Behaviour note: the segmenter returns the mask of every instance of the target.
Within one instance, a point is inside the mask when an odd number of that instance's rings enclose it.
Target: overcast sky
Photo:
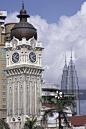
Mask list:
[[[65,51],[66,53],[67,65],[69,64],[71,53],[71,49],[72,47],[73,59],[77,73],[79,82],[79,88],[82,89],[86,89],[86,4],[85,0],[24,0],[25,9],[30,16],[31,17],[27,20],[36,28],[37,28],[38,37],[37,41],[42,41],[44,47],[42,61],[43,67],[45,70],[43,74],[43,78],[45,82],[51,82],[59,85],[61,84],[61,80],[62,70],[64,66],[65,60]],[[18,22],[18,20],[16,17],[17,13],[18,14],[22,7],[22,1],[20,0],[11,1],[9,0],[4,0],[0,2],[0,10],[3,11],[7,11],[8,15],[6,19],[6,23],[11,22]],[[82,114],[86,114],[85,107],[86,109],[86,101],[82,102],[84,103],[81,102],[81,110]]]

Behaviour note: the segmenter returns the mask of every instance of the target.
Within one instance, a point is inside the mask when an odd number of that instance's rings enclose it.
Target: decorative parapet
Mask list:
[[[30,38],[32,39],[26,40],[26,39],[24,36],[21,41],[18,39],[14,37],[13,38],[10,42],[5,42],[5,49],[12,49],[13,47],[13,49],[17,48],[17,49],[22,47],[23,46],[27,46],[27,48],[32,49],[36,49],[34,50],[41,48],[39,49],[44,49],[42,46],[42,42],[41,41],[37,42],[37,39],[36,41],[34,37]]]

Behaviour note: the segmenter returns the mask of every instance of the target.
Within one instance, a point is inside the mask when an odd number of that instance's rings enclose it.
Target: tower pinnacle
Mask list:
[[[24,9],[24,1],[22,1],[22,9]]]
[[[66,63],[66,51],[65,53],[65,65]]]
[[[64,70],[67,70],[66,58],[66,51],[65,53],[65,61]]]
[[[72,47],[71,49],[71,60],[72,58]]]
[[[73,65],[72,54],[72,47],[71,49],[71,58],[70,56],[71,60],[70,58],[70,63],[68,64]]]

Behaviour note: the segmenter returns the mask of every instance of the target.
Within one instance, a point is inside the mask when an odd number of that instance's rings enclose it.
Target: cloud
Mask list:
[[[86,73],[85,75],[86,67],[86,2],[84,2],[81,6],[81,10],[75,13],[77,14],[74,15],[69,17],[64,15],[61,16],[58,21],[58,24],[54,23],[50,24],[48,24],[46,20],[37,15],[35,16],[31,16],[28,20],[28,22],[32,24],[37,30],[38,36],[38,41],[42,40],[43,46],[45,48],[43,51],[43,55],[42,60],[43,68],[45,68],[45,70],[43,73],[43,79],[48,82],[51,82],[56,83],[60,85],[61,80],[62,70],[64,66],[65,60],[65,51],[66,53],[67,64],[69,64],[71,53],[71,47],[73,51],[73,61],[74,61],[77,72],[77,73],[79,80],[79,84],[80,88],[85,88],[86,80]],[[13,12],[15,13],[10,13],[6,19],[6,23],[11,22],[18,22],[18,20],[16,17],[16,15],[20,14],[18,12]]]
[[[77,14],[74,15],[69,17],[64,15],[61,16],[58,21],[58,24],[54,23],[50,24],[48,24],[46,20],[37,15],[35,16],[31,16],[28,20],[28,22],[32,24],[37,29],[38,37],[38,41],[42,40],[43,46],[45,48],[43,51],[42,63],[45,70],[43,73],[43,80],[47,82],[51,82],[60,85],[61,82],[62,70],[64,66],[65,60],[65,51],[66,53],[67,66],[69,64],[71,53],[71,48],[72,46],[72,51],[73,59],[77,73],[79,82],[79,86],[81,89],[85,88],[86,90],[86,2],[84,2],[81,6],[81,10],[75,13]],[[19,13],[20,12],[9,13],[5,21],[5,23],[16,22],[20,21],[16,17]],[[86,103],[81,103],[81,110],[83,110],[83,115],[85,112]]]
[[[18,12],[15,11],[15,12],[8,14],[7,13],[7,17],[5,21],[5,25],[7,23],[15,23],[19,22],[19,20],[16,16],[20,13]]]

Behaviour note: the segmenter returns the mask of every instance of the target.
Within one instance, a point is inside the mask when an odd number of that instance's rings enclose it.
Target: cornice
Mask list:
[[[0,43],[0,46],[5,46],[5,44],[4,43]]]
[[[22,67],[18,68],[6,69],[5,71],[7,75],[8,76],[17,75],[24,74],[37,75],[42,75],[42,71],[43,71],[45,70],[41,68],[37,68],[25,67]]]
[[[5,48],[6,50],[13,50],[14,48],[17,49],[20,48],[20,49],[25,46],[27,47],[27,49],[33,50],[34,49],[34,50],[39,50],[39,51],[45,48],[42,47],[42,42],[41,41],[37,42],[37,40],[36,41],[34,37],[28,40],[26,40],[26,38],[22,38],[22,40],[21,41],[20,40],[14,37],[13,38],[10,42],[5,42]],[[15,44],[15,45],[14,45]],[[15,47],[14,47],[15,46]]]
[[[0,109],[0,111],[7,111],[7,109]]]

